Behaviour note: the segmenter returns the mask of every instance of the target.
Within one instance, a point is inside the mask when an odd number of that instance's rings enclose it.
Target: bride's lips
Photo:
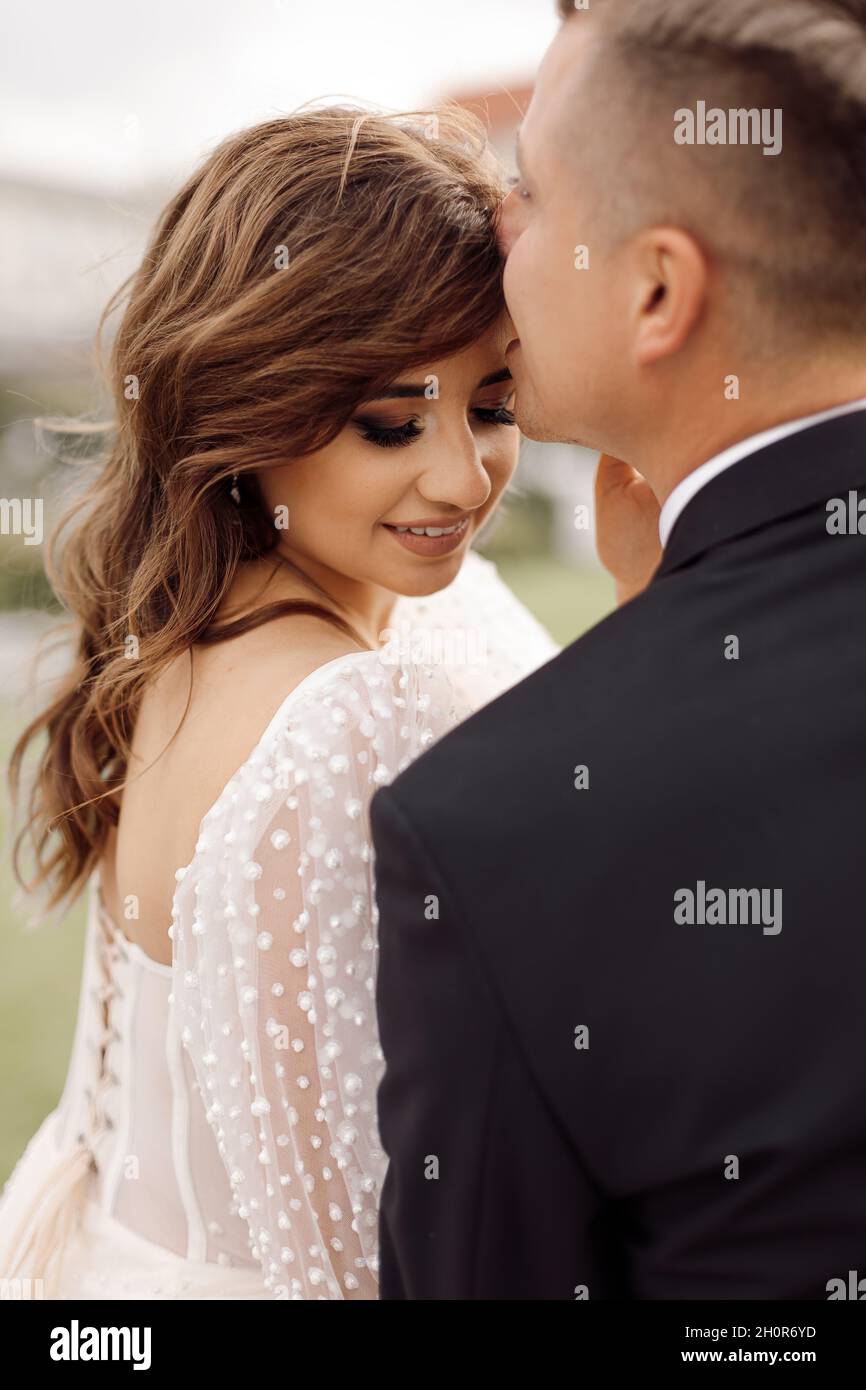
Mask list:
[[[414,535],[410,530],[396,531],[396,524],[381,523],[386,530],[405,548],[416,554],[428,556],[441,556],[449,553],[458,548],[468,534],[469,528],[469,517],[465,516],[456,524],[457,529],[451,533],[435,537],[424,535]],[[456,525],[454,523],[426,519],[398,524],[418,528],[425,526],[437,529]]]

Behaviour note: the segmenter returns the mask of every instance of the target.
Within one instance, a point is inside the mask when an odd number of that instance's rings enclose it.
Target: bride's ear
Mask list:
[[[644,232],[637,238],[634,250],[637,269],[634,309],[634,350],[636,363],[640,366],[650,365],[680,350],[697,325],[705,303],[709,273],[706,257],[695,239],[679,228],[655,227]]]

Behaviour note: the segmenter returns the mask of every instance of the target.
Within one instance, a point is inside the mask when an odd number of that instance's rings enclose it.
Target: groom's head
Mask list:
[[[866,0],[589,0],[587,8],[560,0],[564,22],[545,58],[518,140],[520,179],[502,209],[501,242],[506,253],[505,292],[520,344],[508,357],[518,388],[518,422],[532,437],[572,439],[626,457],[639,453],[640,433],[692,392],[698,414],[706,393],[723,390],[728,373],[784,380],[784,362],[837,357],[866,361]]]

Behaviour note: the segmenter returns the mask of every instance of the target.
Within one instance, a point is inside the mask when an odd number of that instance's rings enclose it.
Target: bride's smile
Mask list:
[[[415,554],[430,556],[439,556],[450,553],[460,545],[468,533],[469,518],[468,516],[450,525],[446,522],[418,521],[401,525],[382,522],[383,527],[394,535],[398,542]]]

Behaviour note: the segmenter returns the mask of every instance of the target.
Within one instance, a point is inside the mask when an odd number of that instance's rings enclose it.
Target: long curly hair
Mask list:
[[[322,449],[339,433],[360,401],[372,398],[405,369],[457,353],[478,339],[503,312],[501,265],[494,232],[503,179],[479,120],[451,104],[428,112],[386,114],[345,105],[298,111],[226,138],[192,175],[160,215],[140,267],[110,300],[99,322],[97,345],[110,313],[125,305],[105,369],[116,410],[109,441],[87,486],[68,508],[49,538],[45,570],[60,601],[71,617],[75,659],[53,700],[22,732],[13,750],[8,773],[16,809],[27,802],[13,847],[14,876],[25,889],[47,893],[46,910],[78,897],[118,818],[136,717],[145,688],[176,656],[198,643],[221,641],[292,611],[314,613],[351,632],[335,607],[299,600],[270,603],[233,622],[214,622],[242,562],[271,552],[280,536],[265,508],[253,471]],[[28,879],[21,869],[25,845],[33,858]],[[31,774],[29,750],[36,740],[40,753]],[[241,505],[229,494],[236,473]]]

